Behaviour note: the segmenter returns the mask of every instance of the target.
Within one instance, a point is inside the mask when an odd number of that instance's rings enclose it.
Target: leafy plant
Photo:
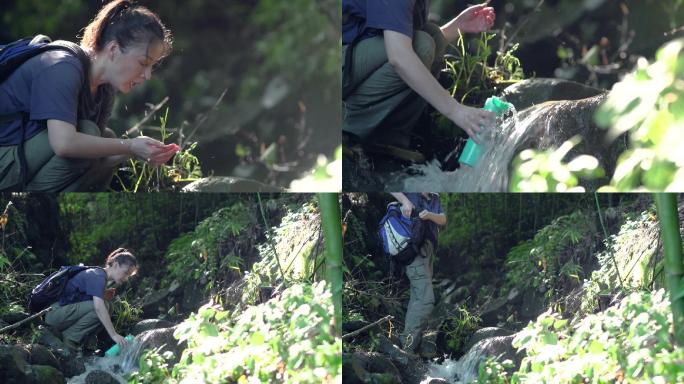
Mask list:
[[[174,336],[188,345],[179,362],[172,370],[173,378],[190,382],[236,382],[240,383],[265,382],[331,383],[341,380],[341,338],[335,337],[332,324],[333,312],[332,296],[325,283],[297,284],[285,290],[279,298],[257,306],[250,306],[233,318],[228,312],[210,304],[204,306],[179,326]]]
[[[483,362],[481,363],[478,369],[478,378],[474,383],[501,384],[508,384],[511,382],[508,376],[507,371],[511,370],[514,366],[513,362],[509,359],[499,362],[493,358],[488,358]]]
[[[192,232],[184,234],[172,241],[168,249],[167,256],[169,263],[167,268],[168,273],[164,280],[165,284],[169,285],[174,279],[181,283],[187,282],[204,281],[206,289],[210,289],[221,281],[227,276],[240,274],[240,270],[243,260],[236,247],[227,248],[229,240],[235,238],[249,227],[255,224],[250,209],[240,202],[236,202],[232,205],[218,210],[210,217],[201,222]]]
[[[525,241],[513,247],[506,257],[506,283],[508,287],[517,287],[522,290],[535,289],[540,287],[549,288],[548,294],[553,294],[561,278],[569,278],[577,283],[581,281],[580,277],[582,269],[575,259],[575,247],[591,234],[592,228],[587,215],[579,211],[558,218],[540,230],[532,240]]]
[[[571,149],[577,145],[581,139],[578,135],[562,144],[559,148],[553,148],[541,151],[530,149],[523,150],[514,160],[510,186],[511,192],[584,192],[584,187],[578,186],[580,178],[593,178],[602,177],[604,173],[596,158],[588,155],[579,155],[566,164],[563,160]]]
[[[178,151],[174,156],[170,165],[164,164],[155,167],[148,164],[143,160],[132,158],[128,160],[128,167],[119,169],[115,175],[121,188],[127,192],[134,192],[143,191],[147,192],[158,191],[170,188],[172,185],[184,182],[193,181],[202,177],[202,173],[200,163],[196,156],[191,153],[197,146],[197,142],[188,144],[186,148]],[[160,118],[160,141],[164,142],[172,135],[166,129],[168,121],[168,107],[164,116]]]
[[[138,322],[142,313],[142,309],[130,304],[124,297],[117,297],[116,299],[110,302],[109,312],[113,321],[114,328],[118,330],[126,328]]]
[[[477,329],[481,320],[480,317],[468,311],[466,307],[458,305],[455,309],[450,311],[441,328],[445,335],[448,348],[455,352],[459,351],[462,346],[463,341],[466,340],[466,336],[470,334]]]
[[[511,378],[511,383],[540,383],[553,382],[576,383],[592,382],[599,383],[621,382],[627,379],[633,383],[676,382],[684,381],[684,369],[681,364],[684,354],[684,350],[673,347],[671,341],[672,317],[664,289],[653,293],[635,292],[625,298],[617,305],[599,314],[588,316],[572,326],[558,314],[550,312],[545,313],[516,336],[513,342],[514,347],[527,351],[521,367]]]
[[[651,190],[655,191],[682,190],[684,175],[684,156],[681,149],[684,145],[684,90],[679,83],[684,76],[684,39],[678,39],[667,44],[657,52],[655,62],[650,64],[643,58],[638,61],[636,71],[614,86],[606,102],[596,114],[596,123],[609,129],[609,137],[614,139],[627,132],[631,146],[621,156],[609,186],[603,190],[614,191]]]
[[[138,370],[131,373],[128,377],[128,384],[149,383],[155,383],[174,384],[178,382],[178,381],[171,377],[171,373],[169,365],[169,361],[173,358],[173,352],[169,351],[162,353],[159,352],[163,347],[156,348],[158,349],[144,351],[139,360]]]

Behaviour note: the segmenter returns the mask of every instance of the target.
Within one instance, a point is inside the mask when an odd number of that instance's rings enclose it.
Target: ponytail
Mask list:
[[[133,275],[137,270],[138,267],[137,260],[127,249],[123,248],[118,248],[110,253],[107,257],[105,261],[105,265],[109,267],[116,263],[120,265],[127,265],[132,272]]]
[[[97,52],[102,50],[108,42],[115,41],[123,52],[132,45],[143,43],[149,44],[155,41],[161,42],[163,49],[163,57],[168,55],[172,48],[172,39],[170,31],[166,28],[157,15],[144,6],[137,5],[134,1],[124,0],[114,0],[102,7],[93,20],[84,28],[80,43],[82,46]]]

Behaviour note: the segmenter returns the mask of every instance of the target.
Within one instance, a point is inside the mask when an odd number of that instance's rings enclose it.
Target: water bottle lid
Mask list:
[[[498,116],[500,116],[507,112],[511,108],[511,104],[504,101],[495,96],[492,96],[485,101],[484,109],[493,112]]]

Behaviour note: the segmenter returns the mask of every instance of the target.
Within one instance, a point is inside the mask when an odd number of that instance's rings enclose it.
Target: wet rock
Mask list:
[[[181,353],[186,347],[186,343],[180,343],[173,335],[177,327],[173,327],[149,330],[140,334],[135,338],[137,346],[133,353],[128,353],[125,355],[121,365],[125,372],[138,365],[139,358],[144,350],[155,349],[159,349],[159,353],[162,354],[168,351],[172,353],[173,357],[170,362],[174,364],[179,361]]]
[[[181,310],[188,312],[197,310],[202,304],[204,300],[203,294],[203,290],[200,284],[189,284],[184,287],[183,296],[181,303]]]
[[[15,383],[20,384],[24,384],[27,379],[25,372],[27,367],[27,364],[19,348],[15,346],[5,345],[0,345],[0,382],[10,384]]]
[[[523,295],[523,300],[521,308],[520,306],[519,314],[522,320],[525,321],[536,319],[545,309],[545,304],[544,300],[543,295],[535,290],[530,290]]]
[[[507,306],[506,308],[507,301],[507,297],[499,297],[489,302],[482,310],[481,317],[483,325],[489,326],[496,325],[498,322],[500,317],[507,313]]]
[[[375,353],[358,352],[353,354],[347,353],[343,353],[343,372],[344,382],[349,384],[372,383],[403,383],[399,371],[389,359],[381,354]]]
[[[27,379],[26,383],[31,384],[62,384],[67,382],[63,374],[56,368],[52,366],[48,365],[32,365],[28,366],[27,373]]]
[[[142,304],[142,308],[143,316],[151,318],[158,316],[164,304],[164,300],[169,294],[169,289],[164,288],[156,291],[145,297]]]
[[[265,184],[258,181],[236,177],[212,176],[197,180],[185,186],[182,190],[184,192],[284,192],[286,189]]]
[[[447,303],[457,303],[465,299],[470,293],[468,286],[461,286],[454,290],[452,293],[445,297],[444,301]]]
[[[171,327],[175,325],[174,323],[165,320],[157,319],[146,319],[137,323],[133,328],[131,332],[133,335],[137,335],[143,332],[154,329],[165,328]]]
[[[58,360],[55,356],[49,349],[42,345],[38,344],[31,344],[26,348],[29,354],[28,363],[35,365],[46,365],[51,366],[57,369],[61,369],[61,366]]]
[[[64,354],[56,353],[56,356],[61,366],[61,370],[65,377],[69,378],[75,376],[83,374],[86,370],[85,363],[83,359],[75,356],[72,354]]]
[[[476,344],[481,340],[486,339],[497,336],[510,336],[513,332],[509,330],[501,328],[495,327],[486,327],[478,330],[471,336],[466,345],[465,350],[469,350]]]
[[[37,339],[36,339],[39,344],[46,346],[54,350],[63,350],[65,347],[63,343],[49,328],[45,327],[40,327],[39,330]]]
[[[449,384],[449,381],[445,379],[439,378],[430,378],[426,381],[421,382],[421,384]]]
[[[565,141],[577,135],[582,137],[581,143],[573,148],[565,157],[567,162],[578,155],[583,154],[594,156],[605,171],[607,175],[612,175],[619,155],[624,149],[620,141],[608,142],[606,137],[607,131],[597,126],[594,121],[594,116],[599,106],[605,101],[607,94],[600,95],[580,100],[551,101],[536,105],[521,112],[518,117],[520,122],[532,117],[523,139],[516,144],[516,153],[528,148],[533,148],[539,150],[546,150],[554,147],[558,147]],[[608,180],[596,180],[586,187],[590,191]]]
[[[429,359],[433,358],[437,356],[437,331],[429,331],[425,332],[421,340],[421,342],[418,348],[418,353],[421,357]]]
[[[516,110],[521,111],[536,104],[540,104],[547,101],[560,100],[579,100],[605,93],[607,91],[591,87],[575,82],[566,80],[550,78],[536,78],[521,81],[506,88],[499,97],[515,105]]]
[[[85,384],[119,384],[119,381],[113,376],[107,372],[100,370],[94,370],[87,375],[85,379]]]
[[[522,297],[518,288],[514,287],[509,292],[507,296],[507,300],[509,304],[513,305],[517,305],[518,304],[522,301]]]

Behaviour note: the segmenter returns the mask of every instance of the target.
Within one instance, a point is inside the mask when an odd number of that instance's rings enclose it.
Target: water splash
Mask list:
[[[513,107],[511,112],[497,122],[497,126],[487,131],[482,141],[482,151],[475,167],[471,167],[463,165],[457,170],[450,172],[442,172],[439,161],[435,160],[427,164],[414,165],[408,168],[409,173],[416,174],[415,176],[395,175],[393,181],[389,186],[388,190],[400,190],[410,192],[417,192],[427,190],[437,192],[503,192],[508,190],[509,166],[521,142],[527,139],[534,122],[544,114],[549,112],[543,108],[528,108],[521,117]]]
[[[130,343],[122,351],[119,355],[110,357],[93,356],[85,360],[85,372],[77,376],[73,376],[67,380],[67,384],[86,384],[86,378],[91,372],[100,370],[108,373],[120,383],[125,384],[128,382],[126,378],[127,375],[138,368],[138,360],[142,350],[143,342],[137,337]]]
[[[481,362],[485,361],[487,356],[486,352],[495,338],[481,340],[476,344],[462,357],[458,360],[446,359],[440,364],[434,363],[429,366],[427,376],[421,383],[427,383],[433,378],[440,378],[446,380],[452,384],[472,383],[478,376],[478,369]]]

